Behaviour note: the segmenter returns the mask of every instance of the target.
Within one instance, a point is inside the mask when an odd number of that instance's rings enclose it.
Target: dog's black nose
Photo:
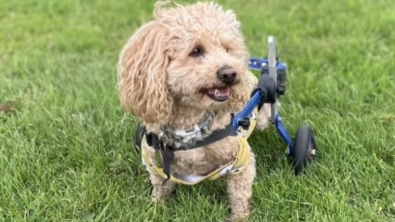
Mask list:
[[[237,73],[235,69],[231,67],[227,66],[224,67],[218,70],[217,75],[218,79],[222,82],[229,85],[235,82],[237,75]]]

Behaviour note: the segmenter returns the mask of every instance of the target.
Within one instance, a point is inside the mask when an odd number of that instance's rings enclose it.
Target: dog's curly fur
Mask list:
[[[121,104],[126,110],[139,118],[146,126],[148,131],[159,133],[161,125],[167,125],[175,129],[184,129],[189,128],[198,123],[206,114],[208,110],[216,112],[212,125],[211,130],[223,128],[229,123],[232,113],[239,111],[249,98],[245,91],[247,75],[252,75],[248,70],[249,56],[245,47],[244,39],[240,30],[240,23],[232,10],[225,10],[218,4],[211,2],[200,2],[190,5],[182,5],[171,2],[157,2],[154,11],[154,19],[140,27],[128,41],[121,53],[118,65],[118,85]],[[203,175],[224,164],[234,159],[238,149],[238,144],[235,137],[228,137],[207,146],[185,151],[177,151],[171,166],[173,172],[186,175]],[[256,175],[255,162],[255,155],[251,152],[249,164],[242,173],[226,176],[227,185],[232,211],[230,220],[247,219],[249,215],[253,181]],[[217,102],[206,95],[206,89],[222,85],[217,76],[218,69],[229,65],[237,72],[236,82],[230,88],[229,98],[224,102]],[[153,187],[152,197],[155,202],[167,200],[175,185],[169,181],[163,185],[163,178],[155,175],[149,175]],[[269,107],[265,106],[260,112],[258,126],[262,129],[268,125]],[[146,150],[150,155],[154,156],[154,149],[144,143],[141,148]],[[194,50],[201,50],[201,56],[190,56]]]

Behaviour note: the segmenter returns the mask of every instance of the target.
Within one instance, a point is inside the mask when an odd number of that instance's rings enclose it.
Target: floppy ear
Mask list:
[[[169,63],[169,59],[166,48],[166,43],[168,39],[166,30],[153,21],[142,26],[129,40],[121,52],[118,64],[118,87],[121,104],[123,108],[135,115],[144,122],[150,124],[159,124],[167,122],[171,115],[173,101],[170,96],[166,81],[167,79],[166,69]]]

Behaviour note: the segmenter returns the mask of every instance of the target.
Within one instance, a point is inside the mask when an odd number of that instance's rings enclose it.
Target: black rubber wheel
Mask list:
[[[316,154],[316,145],[314,137],[314,134],[310,126],[305,125],[301,127],[300,127],[295,137],[293,149],[293,165],[295,169],[295,174],[298,175],[302,173],[304,169]]]
[[[135,135],[135,144],[137,148],[141,149],[141,143],[143,135],[145,132],[145,126],[144,126],[140,123],[138,123],[138,124]]]

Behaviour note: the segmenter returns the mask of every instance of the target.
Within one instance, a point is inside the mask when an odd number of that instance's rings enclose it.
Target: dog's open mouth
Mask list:
[[[227,86],[223,86],[225,87],[215,87],[207,89],[206,88],[206,93],[211,99],[215,101],[220,102],[226,101],[229,97],[230,93],[230,88]]]

